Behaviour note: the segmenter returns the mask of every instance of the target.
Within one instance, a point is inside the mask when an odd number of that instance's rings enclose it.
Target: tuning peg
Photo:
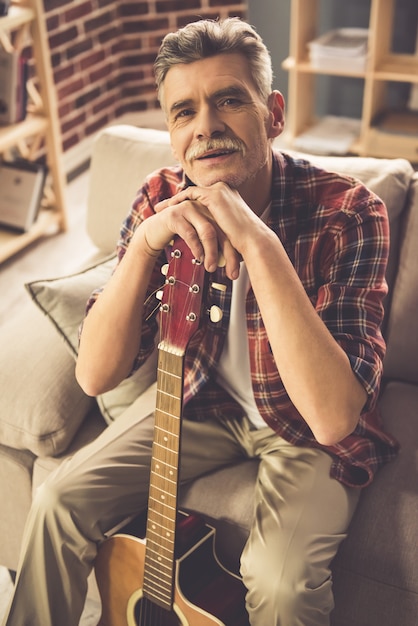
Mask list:
[[[212,282],[211,285],[212,288],[218,291],[225,292],[227,288],[228,287],[224,284],[219,283],[215,282]]]
[[[160,300],[161,301],[163,297],[163,290],[158,290],[160,291],[157,291],[155,295],[156,299]]]
[[[213,304],[209,310],[209,314],[211,322],[216,323],[220,322],[221,321],[223,317],[223,313],[219,306],[217,306]]]
[[[165,276],[167,275],[169,267],[169,266],[168,262],[161,267],[161,274]]]

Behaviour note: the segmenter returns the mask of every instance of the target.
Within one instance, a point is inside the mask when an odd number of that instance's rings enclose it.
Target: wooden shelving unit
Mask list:
[[[315,89],[316,79],[319,74],[345,77],[360,78],[364,80],[360,137],[351,146],[350,153],[390,158],[398,157],[405,158],[414,163],[418,162],[418,115],[405,111],[403,123],[399,123],[403,113],[395,112],[396,124],[391,127],[390,111],[385,126],[377,125],[377,121],[385,114],[388,100],[387,93],[390,83],[410,83],[418,86],[418,55],[396,54],[391,48],[396,0],[372,0],[369,19],[368,56],[364,71],[344,69],[319,69],[311,64],[309,57],[308,43],[324,33],[317,33],[317,27],[320,4],[320,0],[291,0],[290,56],[283,62],[283,68],[289,71],[288,119],[287,127],[289,144],[318,121],[315,109]]]
[[[0,264],[41,237],[55,233],[66,229],[65,191],[65,180],[62,169],[62,149],[56,97],[51,65],[49,47],[42,0],[15,0],[10,7],[8,15],[0,19],[0,38],[7,38],[11,45],[22,46],[28,42],[32,45],[36,75],[36,88],[33,80],[28,86],[30,101],[26,118],[21,122],[7,126],[0,126],[0,154],[3,159],[12,151],[24,158],[31,160],[35,158],[42,143],[45,142],[45,149],[48,168],[48,176],[40,212],[36,221],[28,232],[18,233],[0,227]]]

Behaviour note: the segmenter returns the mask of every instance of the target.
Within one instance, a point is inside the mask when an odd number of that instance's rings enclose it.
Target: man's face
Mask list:
[[[200,186],[209,186],[220,180],[245,193],[246,188],[253,187],[257,177],[271,167],[271,149],[269,139],[277,134],[272,132],[273,116],[268,106],[259,96],[249,70],[246,59],[240,53],[215,55],[189,64],[177,64],[168,71],[164,83],[164,102],[174,155],[180,162],[191,181]]]

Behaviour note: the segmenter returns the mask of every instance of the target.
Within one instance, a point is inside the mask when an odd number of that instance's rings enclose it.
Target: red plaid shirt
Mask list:
[[[368,399],[355,431],[337,445],[325,447],[318,444],[307,424],[288,397],[275,364],[258,306],[251,288],[248,293],[246,305],[251,371],[255,401],[262,418],[279,435],[295,445],[320,447],[333,456],[331,475],[347,485],[364,486],[370,482],[379,466],[393,458],[397,448],[397,442],[383,431],[376,403],[379,390],[385,346],[380,329],[383,316],[382,301],[387,291],[385,273],[389,242],[388,221],[385,207],[379,198],[354,179],[317,169],[307,162],[274,151],[271,208],[268,224],[280,239],[316,311],[348,356],[353,370],[367,391]],[[211,414],[228,413],[240,418],[243,409],[215,382],[217,365],[228,326],[231,295],[231,282],[225,275],[224,269],[219,268],[212,276],[213,281],[227,285],[226,291],[213,290],[209,295],[210,303],[219,306],[225,315],[217,325],[205,320],[189,345],[185,361],[184,401],[186,418],[204,420]],[[122,228],[118,249],[119,258],[123,257],[133,233],[140,222],[151,215],[157,202],[171,196],[189,184],[180,166],[163,169],[149,176],[142,187]],[[160,271],[167,258],[164,253],[156,265],[149,287],[141,347],[134,370],[141,365],[153,349],[158,327],[155,312],[157,303],[152,295],[164,283]],[[90,306],[94,300],[99,290],[92,297]]]

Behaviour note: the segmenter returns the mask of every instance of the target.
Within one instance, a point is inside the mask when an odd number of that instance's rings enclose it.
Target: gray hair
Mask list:
[[[261,38],[252,26],[238,18],[227,18],[219,21],[205,20],[190,23],[176,32],[167,34],[163,40],[154,64],[154,71],[160,104],[163,106],[163,89],[165,77],[172,66],[180,64],[186,64],[220,54],[233,53],[240,53],[245,56],[249,64],[250,71],[259,94],[263,100],[267,101],[272,89],[273,74],[270,54]]]

